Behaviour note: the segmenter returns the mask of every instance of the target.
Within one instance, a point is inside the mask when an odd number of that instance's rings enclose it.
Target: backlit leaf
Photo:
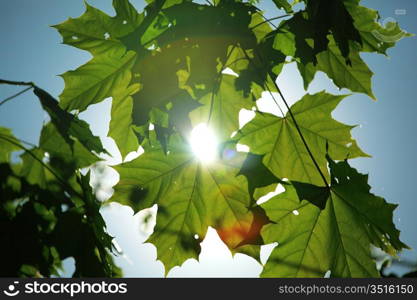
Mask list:
[[[301,139],[291,118],[288,113],[284,118],[267,113],[257,113],[255,117],[240,130],[234,138],[242,144],[249,146],[252,153],[264,155],[263,162],[277,177],[319,185],[323,185],[323,181],[313,163]],[[328,177],[327,166],[325,158],[327,142],[329,146],[329,152],[332,157],[339,159],[352,158],[360,156],[367,156],[357,145],[355,140],[350,136],[350,131],[354,126],[345,125],[333,119],[331,113],[345,96],[344,95],[336,96],[322,92],[313,95],[307,94],[292,106],[291,110],[312,153],[319,165],[322,172]]]
[[[111,119],[109,127],[109,131],[108,135],[114,139],[121,153],[122,157],[125,157],[128,153],[132,151],[136,151],[139,147],[138,140],[132,127],[132,112],[133,106],[132,99],[131,95],[139,89],[139,85],[132,85],[124,90],[120,90],[113,95],[111,114]]]
[[[65,82],[65,88],[60,97],[60,106],[65,109],[70,111],[75,109],[81,111],[85,110],[89,105],[94,104],[114,95],[116,89],[125,89],[129,83],[131,78],[130,70],[136,59],[136,54],[133,52],[128,52],[123,57],[105,54],[95,57],[84,65],[73,71],[68,71],[62,75]]]
[[[57,29],[63,38],[63,43],[88,51],[95,55],[105,54],[122,55],[126,50],[124,45],[117,39],[131,32],[139,26],[143,19],[143,15],[137,13],[136,9],[126,0],[114,0],[113,4],[116,11],[116,17],[111,17],[85,2],[86,10],[84,14],[77,18],[70,18],[66,21],[53,27]]]
[[[231,248],[237,247],[253,233],[253,224],[256,220],[249,209],[250,203],[246,179],[242,176],[237,176],[239,171],[239,161],[243,156],[220,159],[210,164],[203,164],[191,153],[187,146],[181,145],[180,140],[171,142],[169,154],[165,155],[161,149],[156,148],[145,153],[134,160],[115,167],[120,175],[120,181],[114,188],[113,200],[131,206],[135,212],[158,203],[158,212],[155,230],[148,241],[152,243],[157,247],[158,257],[164,264],[167,272],[173,267],[182,264],[187,258],[197,258],[200,251],[200,243],[206,233],[208,226],[214,227],[219,233],[224,242]]]
[[[371,256],[371,244],[381,248],[389,253],[393,253],[407,247],[399,239],[399,232],[392,223],[393,211],[397,205],[387,203],[383,198],[376,196],[369,192],[370,188],[367,182],[367,176],[359,173],[345,162],[335,163],[329,159],[332,181],[330,189],[322,188],[322,194],[326,199],[325,208],[321,209],[309,201],[312,188],[302,192],[305,198],[300,198],[297,190],[297,186],[285,185],[285,192],[274,197],[262,205],[268,216],[274,223],[266,226],[263,230],[262,235],[266,243],[278,242],[278,246],[273,251],[266,264],[261,276],[266,277],[323,277],[326,272],[330,271],[332,277],[379,277],[375,262]],[[315,198],[317,196],[314,192],[311,196]]]
[[[224,74],[221,78],[220,88],[216,92],[208,94],[201,99],[202,106],[192,111],[190,115],[192,122],[194,126],[200,123],[208,123],[215,133],[219,140],[224,141],[230,138],[230,135],[239,128],[239,112],[242,108],[251,109],[254,104],[250,97],[245,97],[243,92],[236,90],[235,85],[236,78],[233,76]]]

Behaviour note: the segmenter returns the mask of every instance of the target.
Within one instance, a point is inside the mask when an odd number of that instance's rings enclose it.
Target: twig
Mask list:
[[[287,109],[299,135],[311,159],[327,188],[331,188],[327,180],[319,166],[306,141],[301,131],[293,113],[284,96],[280,89],[275,80],[273,80],[275,86],[279,94]],[[259,57],[263,64],[264,64],[262,57],[258,51],[257,52],[257,53]],[[270,71],[268,69],[268,73],[272,79],[274,78]]]
[[[269,22],[275,20],[282,18],[291,16],[291,14],[287,14],[285,15],[279,16],[268,19],[266,19],[262,14],[262,16],[264,19],[265,20],[249,28],[250,29],[252,30],[257,27],[263,24],[268,23],[269,23],[277,29],[277,28],[273,23]]]
[[[7,98],[0,102],[0,106],[11,100],[16,97],[20,95],[33,88],[33,86],[30,86],[17,93]]]
[[[18,85],[23,86],[28,86],[35,87],[35,84],[32,82],[13,81],[8,80],[0,79],[0,84]]]

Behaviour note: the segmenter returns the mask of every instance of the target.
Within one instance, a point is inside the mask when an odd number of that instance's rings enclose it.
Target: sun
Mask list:
[[[190,136],[190,142],[191,148],[195,156],[202,162],[207,164],[215,161],[218,155],[218,142],[216,137],[213,131],[204,123],[200,123],[192,129]]]

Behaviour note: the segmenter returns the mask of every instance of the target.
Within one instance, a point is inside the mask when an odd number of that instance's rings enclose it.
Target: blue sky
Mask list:
[[[415,88],[417,84],[417,37],[402,39],[394,49],[388,50],[389,58],[380,55],[366,54],[362,56],[375,74],[373,78],[373,89],[378,101],[373,101],[365,95],[355,94],[343,101],[334,114],[334,118],[349,124],[360,124],[352,132],[363,150],[374,157],[352,160],[352,164],[362,172],[370,174],[369,181],[373,192],[400,206],[395,213],[394,222],[402,232],[402,240],[417,250],[417,199],[414,186],[417,182],[417,133]],[[31,81],[57,97],[64,87],[63,80],[57,75],[76,68],[90,59],[90,54],[63,44],[57,31],[48,26],[62,22],[69,17],[76,17],[84,12],[83,0],[60,1],[52,0],[33,1],[29,0],[0,1],[0,78],[12,80]],[[128,276],[164,276],[162,264],[156,261],[155,247],[141,244],[146,238],[146,229],[140,228],[140,216],[133,217],[130,208],[115,205],[103,211],[110,233],[114,235],[127,256],[116,259]],[[200,263],[188,261],[180,268],[175,268],[168,276],[258,276],[262,267],[251,258],[241,255],[232,258],[214,232],[210,230],[208,242],[204,244]],[[37,143],[41,127],[47,119],[36,98],[29,92],[0,107],[0,126],[11,127],[17,137],[33,143]],[[366,6],[379,10],[382,20],[394,17],[406,31],[417,33],[417,0],[367,0],[361,2]],[[91,123],[92,130],[103,139],[105,145],[117,159],[118,154],[112,139],[106,138],[111,100],[107,100],[83,112],[80,116]],[[288,65],[277,81],[290,102],[294,102],[304,94],[300,78],[293,65]],[[324,89],[334,93],[340,93],[323,74],[319,74],[307,92],[313,93]],[[90,4],[112,14],[111,0],[89,0]],[[0,101],[21,89],[16,87],[0,86]],[[417,251],[404,251],[402,258],[417,261]],[[133,4],[140,10],[144,4],[144,0],[134,0]],[[400,15],[396,14],[397,9],[402,10]],[[403,272],[398,266],[395,271]]]

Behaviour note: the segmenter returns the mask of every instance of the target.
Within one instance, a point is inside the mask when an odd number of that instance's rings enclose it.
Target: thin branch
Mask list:
[[[29,90],[33,88],[33,86],[30,86],[17,93],[5,99],[0,102],[0,106],[13,99]]]
[[[273,29],[277,29],[279,28],[263,15],[262,11],[258,11],[258,12],[265,21],[266,22],[267,22],[273,27],[275,28]]]
[[[23,140],[19,138],[14,138],[21,143],[26,144],[32,147],[38,147],[37,145],[27,141]]]
[[[249,28],[250,29],[252,30],[261,25],[267,23],[269,23],[275,27],[276,30],[278,28],[271,22],[269,21],[271,21],[291,16],[291,14],[286,14],[284,15],[283,15],[275,17],[268,19],[266,19],[262,14],[262,16],[264,19],[265,20]]]
[[[0,79],[0,84],[18,85],[23,86],[28,86],[35,87],[35,84],[32,82],[13,81],[8,80]]]

